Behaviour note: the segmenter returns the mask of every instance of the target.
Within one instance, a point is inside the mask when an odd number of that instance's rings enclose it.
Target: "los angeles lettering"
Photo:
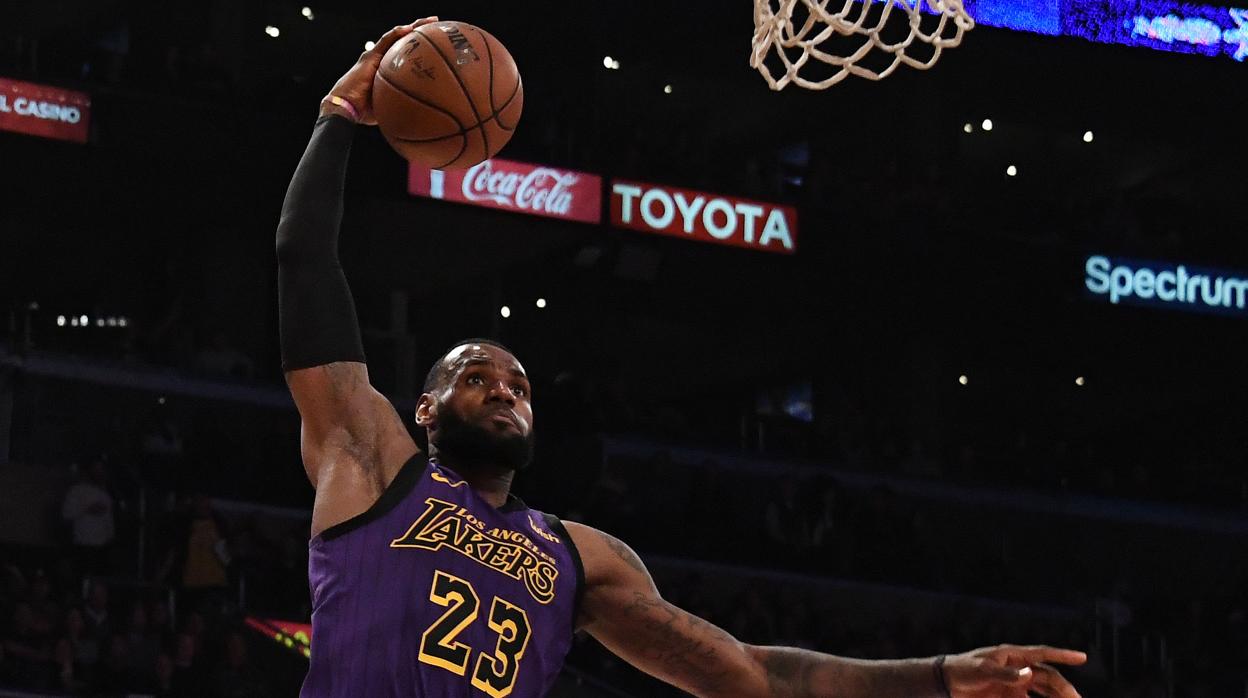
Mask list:
[[[391,548],[417,548],[432,551],[447,547],[491,569],[523,582],[527,590],[539,603],[546,604],[553,600],[558,569],[544,552],[529,550],[524,544],[507,540],[516,536],[513,532],[496,529],[487,532],[479,529],[481,522],[456,504],[428,497],[426,509],[404,535],[392,541]],[[524,543],[532,544],[525,538]]]

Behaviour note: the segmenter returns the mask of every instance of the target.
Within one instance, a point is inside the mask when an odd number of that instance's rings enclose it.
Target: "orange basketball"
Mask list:
[[[444,21],[419,27],[393,45],[384,56],[373,83],[372,108],[381,131],[392,147],[405,159],[435,169],[465,169],[496,155],[512,136],[523,109],[523,87],[517,67],[508,50],[488,32],[467,23]]]

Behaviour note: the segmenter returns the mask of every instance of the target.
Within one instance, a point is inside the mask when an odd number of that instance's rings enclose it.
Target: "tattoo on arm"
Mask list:
[[[725,680],[728,676],[728,670],[719,659],[714,643],[722,641],[735,642],[730,635],[702,619],[681,611],[657,596],[634,592],[633,600],[624,610],[630,626],[642,629],[647,646],[642,650],[647,659],[662,667],[664,671],[688,681],[700,691],[713,694],[725,691]]]
[[[766,653],[763,659],[763,665],[766,671],[768,686],[773,696],[788,698],[813,698],[815,694],[812,678],[817,659],[810,654],[795,650],[783,650],[776,648]]]
[[[648,572],[641,560],[627,545],[618,539],[608,534],[600,532],[601,537],[614,554],[621,560],[627,564],[634,570],[648,576]]]

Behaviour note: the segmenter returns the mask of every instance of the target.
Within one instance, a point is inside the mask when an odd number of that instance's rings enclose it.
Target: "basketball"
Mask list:
[[[496,155],[512,136],[523,109],[523,89],[519,71],[509,51],[488,32],[467,23],[444,21],[421,26],[395,43],[384,56],[373,83],[372,108],[382,134],[398,154],[409,161],[434,169],[466,169]]]

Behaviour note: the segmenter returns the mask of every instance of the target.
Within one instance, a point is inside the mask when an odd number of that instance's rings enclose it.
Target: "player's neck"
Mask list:
[[[493,507],[498,508],[503,506],[507,501],[515,474],[514,470],[491,464],[483,464],[455,458],[440,452],[432,457],[437,463],[455,472],[480,496]]]

